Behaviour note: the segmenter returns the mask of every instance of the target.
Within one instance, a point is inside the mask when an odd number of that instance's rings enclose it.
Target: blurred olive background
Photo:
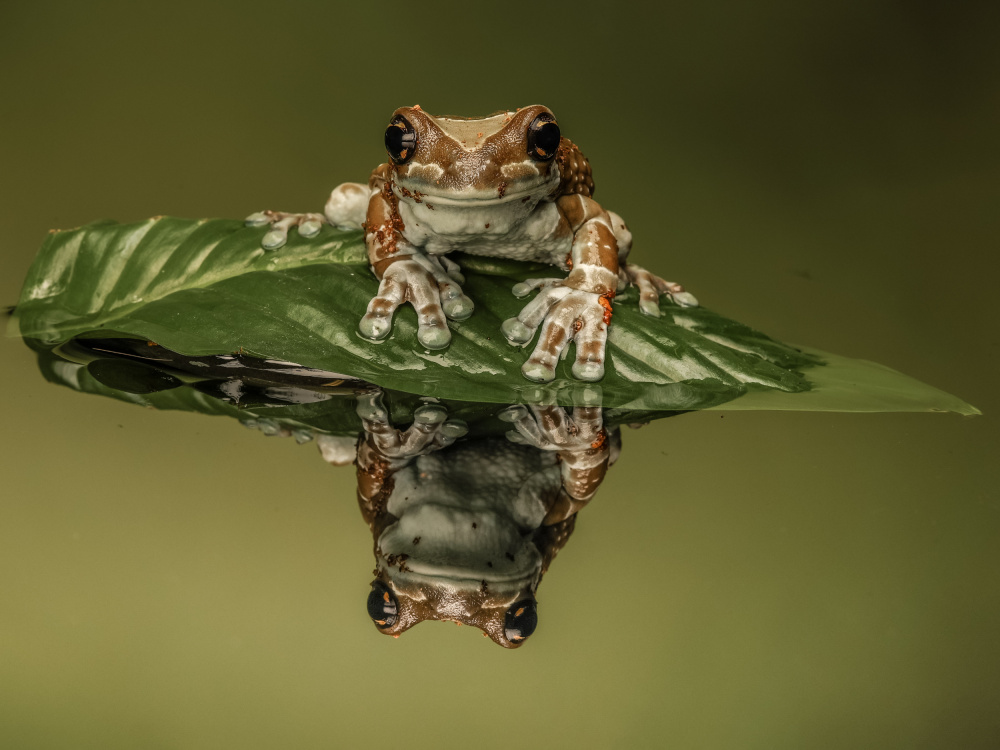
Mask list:
[[[635,259],[688,286],[706,305],[785,340],[881,362],[963,397],[983,410],[984,417],[704,412],[625,432],[623,455],[540,588],[540,627],[526,648],[507,653],[469,629],[427,622],[394,641],[376,633],[363,609],[372,566],[371,539],[356,507],[352,469],[325,466],[312,447],[262,437],[218,418],[148,411],[46,385],[19,340],[2,340],[0,524],[0,746],[14,748],[426,747],[985,748],[1000,744],[998,489],[996,254],[1000,237],[998,4],[864,1],[845,2],[484,4],[283,2],[5,3],[0,11],[1,304],[10,304],[46,231],[110,217],[129,222],[153,215],[242,217],[261,208],[319,210],[334,184],[363,179],[383,157],[382,132],[393,108],[418,103],[432,113],[476,115],[537,102],[548,104],[594,165],[600,202],[625,216],[636,236]]]

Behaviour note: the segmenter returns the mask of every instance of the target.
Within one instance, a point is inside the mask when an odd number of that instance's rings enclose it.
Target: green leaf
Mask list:
[[[368,266],[361,233],[325,229],[310,240],[291,232],[287,246],[270,254],[259,247],[265,229],[245,227],[241,221],[158,218],[135,224],[99,223],[50,235],[29,272],[12,326],[13,332],[53,345],[90,331],[114,331],[145,337],[179,353],[196,356],[242,351],[354,376],[395,390],[457,400],[508,403],[547,400],[564,404],[583,403],[647,410],[682,410],[717,406],[754,392],[782,392],[788,404],[803,403],[791,395],[809,391],[824,358],[781,343],[704,308],[682,309],[663,299],[661,319],[640,314],[634,289],[615,299],[605,378],[598,384],[584,384],[571,378],[568,359],[559,365],[556,381],[543,387],[525,380],[519,369],[531,350],[511,347],[499,330],[501,321],[518,314],[526,302],[511,295],[511,285],[526,278],[559,274],[553,267],[480,257],[456,256],[466,275],[465,291],[477,304],[470,320],[450,323],[454,337],[448,349],[431,353],[416,343],[416,314],[408,304],[397,313],[391,337],[374,343],[357,334],[357,325],[378,285]]]

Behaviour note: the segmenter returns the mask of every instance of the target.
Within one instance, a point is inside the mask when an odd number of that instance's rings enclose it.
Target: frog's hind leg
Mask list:
[[[344,183],[334,188],[324,208],[324,214],[329,223],[339,228],[348,229],[360,229],[365,219],[369,201],[371,194],[371,190],[368,186],[357,183]]]
[[[618,249],[619,269],[623,267],[626,262],[632,246],[633,236],[622,218],[616,213],[611,211],[607,211],[608,216]]]
[[[661,294],[666,294],[678,305],[682,307],[695,307],[699,305],[698,300],[681,285],[677,283],[665,280],[634,263],[630,263],[622,267],[627,283],[636,286],[639,291],[639,305],[641,313],[654,317],[660,317],[659,298]]]
[[[323,223],[328,222],[324,215],[316,213],[294,213],[266,210],[248,216],[245,220],[246,227],[261,227],[268,226],[272,228],[262,237],[261,246],[266,251],[278,250],[286,244],[288,231],[295,226],[301,236],[307,238],[315,237],[320,231]]]
[[[364,221],[371,192],[370,187],[357,183],[344,183],[334,189],[326,203],[323,213],[296,213],[266,210],[248,216],[245,221],[246,225],[252,227],[270,226],[270,230],[264,236],[261,243],[262,248],[269,251],[277,250],[287,244],[288,232],[294,227],[302,237],[311,238],[319,234],[323,224],[328,223],[341,229],[356,230],[362,227]]]
[[[668,294],[674,302],[682,307],[695,307],[699,304],[696,298],[684,289],[682,285],[662,279],[636,264],[626,262],[632,245],[632,235],[624,221],[617,213],[607,211],[619,250],[619,277],[618,292],[621,293],[630,285],[636,286],[639,292],[639,305],[641,313],[654,317],[660,317],[659,298],[661,294]]]

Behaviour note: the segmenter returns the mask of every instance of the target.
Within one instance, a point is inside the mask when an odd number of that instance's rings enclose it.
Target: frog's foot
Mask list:
[[[366,432],[379,452],[390,458],[407,458],[430,453],[448,446],[469,431],[465,421],[447,418],[447,410],[439,404],[426,404],[414,410],[414,423],[405,430],[398,430],[390,423],[388,412],[384,406],[381,391],[358,396],[356,410]]]
[[[272,229],[264,235],[261,244],[263,249],[269,251],[277,250],[286,244],[288,232],[292,227],[297,227],[299,233],[302,237],[309,238],[316,236],[320,231],[323,224],[328,223],[327,218],[321,213],[291,213],[266,210],[249,216],[244,220],[247,227],[261,227],[270,225]]]
[[[294,437],[296,442],[300,444],[313,440],[315,436],[313,432],[307,429],[294,429],[281,423],[280,421],[268,418],[260,418],[242,420],[241,424],[248,428],[257,430],[268,437],[276,436],[285,437]]]
[[[440,265],[445,273],[455,282],[460,285],[465,283],[465,278],[460,269],[459,265],[450,259],[443,255],[438,255],[428,260],[436,260]]]
[[[674,302],[682,307],[695,307],[699,305],[697,299],[679,284],[667,281],[653,274],[640,266],[633,263],[628,263],[620,266],[619,273],[619,290],[630,284],[636,286],[639,291],[639,306],[642,313],[654,317],[660,317],[659,298],[661,294],[668,294]]]
[[[519,291],[526,293],[532,288],[542,288],[538,296],[526,305],[518,317],[506,320],[500,328],[511,344],[524,346],[532,340],[538,327],[543,325],[538,342],[532,354],[522,367],[522,372],[530,381],[547,382],[555,378],[555,367],[559,358],[565,356],[570,340],[576,343],[576,359],[571,371],[575,378],[587,381],[599,381],[603,376],[606,337],[611,307],[607,298],[596,293],[571,288],[557,281],[536,279],[523,283],[536,285],[525,290],[522,284],[515,286],[515,294]]]
[[[563,279],[557,278],[535,278],[528,279],[513,286],[512,291],[515,297],[522,298],[537,290],[545,289],[561,285]]]
[[[446,319],[463,320],[469,317],[474,309],[473,302],[462,292],[457,264],[446,259],[414,253],[394,261],[384,271],[378,293],[371,301],[359,325],[360,335],[373,340],[385,339],[391,332],[393,315],[401,303],[410,302],[418,314],[417,340],[428,349],[442,349],[450,344],[451,336]]]
[[[323,459],[334,466],[346,466],[354,463],[357,458],[357,446],[358,440],[356,435],[346,436],[338,436],[326,434],[317,434],[316,443]]]
[[[607,437],[603,427],[603,415],[601,407],[574,407],[571,414],[563,407],[552,405],[533,405],[529,406],[515,405],[504,410],[497,416],[503,421],[511,423],[515,430],[506,433],[506,438],[512,442],[531,445],[539,449],[556,451],[583,450],[600,447]]]

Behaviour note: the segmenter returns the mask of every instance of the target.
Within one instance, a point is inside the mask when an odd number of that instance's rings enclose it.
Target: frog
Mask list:
[[[592,383],[604,377],[607,335],[613,313],[612,298],[631,285],[638,289],[640,312],[658,318],[662,294],[681,307],[696,307],[699,301],[680,284],[666,280],[627,260],[633,237],[622,217],[596,203],[591,165],[580,149],[562,134],[554,113],[541,104],[471,118],[431,115],[416,104],[393,111],[383,138],[389,160],[374,169],[367,184],[345,183],[334,188],[321,213],[257,212],[246,219],[249,225],[271,227],[261,241],[265,251],[281,248],[293,226],[303,237],[317,236],[324,224],[363,230],[368,260],[379,286],[357,328],[362,337],[379,342],[390,336],[395,311],[406,302],[416,309],[418,343],[430,351],[446,348],[452,339],[447,320],[462,321],[473,315],[475,304],[464,292],[461,268],[448,255],[455,252],[549,264],[567,272],[563,278],[532,278],[515,285],[511,292],[520,299],[536,293],[517,316],[503,321],[500,329],[511,346],[526,347],[539,338],[520,370],[529,381],[551,382],[570,342],[576,345],[572,376]]]
[[[394,426],[379,392],[358,395],[357,408],[364,430],[355,447],[359,506],[373,536],[376,565],[366,604],[368,615],[379,633],[396,637],[423,621],[438,620],[473,626],[498,645],[510,649],[522,647],[538,626],[537,588],[546,570],[574,531],[577,513],[591,501],[620,451],[619,428],[605,426],[601,407],[509,406],[498,415],[511,428],[504,433],[468,435],[468,425],[450,416],[442,404],[431,402],[415,409],[410,426]],[[331,465],[344,465],[350,453],[325,438],[319,448]]]

